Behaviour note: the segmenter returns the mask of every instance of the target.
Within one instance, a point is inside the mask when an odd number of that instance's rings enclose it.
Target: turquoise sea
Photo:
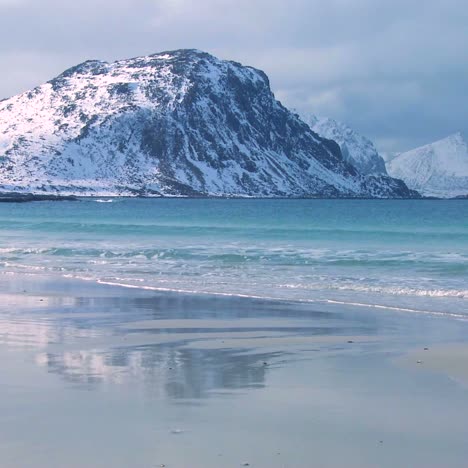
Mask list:
[[[4,275],[43,275],[79,278],[95,282],[118,284],[134,288],[177,291],[206,294],[247,296],[309,302],[333,302],[383,306],[399,313],[431,313],[449,315],[461,319],[468,315],[468,200],[320,200],[220,199],[85,199],[77,202],[40,202],[20,204],[0,204],[0,263]]]

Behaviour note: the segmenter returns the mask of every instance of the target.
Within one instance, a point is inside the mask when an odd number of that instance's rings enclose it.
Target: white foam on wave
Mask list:
[[[296,283],[281,283],[281,277],[262,276],[255,284],[255,288],[267,292],[273,291],[273,295],[264,296],[256,294],[252,289],[254,285],[250,280],[240,284],[239,280],[245,279],[242,271],[250,277],[253,272],[249,270],[242,270],[232,272],[234,276],[225,277],[226,281],[220,282],[219,270],[211,268],[202,275],[212,283],[197,284],[190,280],[195,276],[184,266],[184,274],[177,278],[164,278],[160,271],[155,270],[153,275],[144,270],[140,274],[147,274],[144,278],[132,277],[131,273],[127,276],[125,271],[117,263],[118,273],[125,273],[111,278],[119,280],[124,277],[126,281],[143,283],[149,280],[157,280],[157,283],[168,282],[172,283],[182,280],[183,286],[187,286],[187,279],[191,284],[186,288],[173,288],[177,291],[193,293],[201,293],[200,289],[207,285],[209,289],[208,294],[232,295],[267,298],[300,300],[307,299],[308,292],[316,292],[336,291],[340,293],[356,293],[407,297],[436,298],[450,298],[464,300],[468,300],[468,289],[455,287],[461,282],[440,288],[441,284],[430,284],[432,280],[419,278],[419,284],[408,286],[402,285],[404,278],[389,278],[386,284],[372,284],[373,278],[333,277],[326,275],[315,275]],[[16,269],[22,271],[67,271],[71,274],[77,274],[76,265],[55,261],[52,263],[34,262],[23,263],[7,260],[0,263],[6,268]],[[81,271],[87,270],[89,266],[96,267],[96,271],[89,271],[90,276],[108,280],[110,275],[98,271],[100,267],[106,267],[110,261],[102,253],[99,259],[94,258],[84,262]],[[147,256],[141,254],[132,256],[132,269],[145,267],[145,262],[136,264],[134,260],[146,260]],[[285,291],[297,291],[293,297]],[[159,284],[146,286],[155,287],[158,291]],[[387,284],[397,282],[401,284]],[[160,263],[157,269],[162,268]],[[284,292],[277,295],[280,290]],[[112,273],[108,268],[107,273]]]
[[[330,290],[369,293],[386,294],[390,295],[403,296],[434,297],[444,297],[451,298],[468,299],[468,290],[462,289],[421,289],[408,287],[386,286],[373,286],[354,284],[343,284],[341,280],[338,284],[329,283],[325,285],[313,283],[308,283],[304,284],[298,283],[288,283],[279,285],[279,288],[305,290]]]
[[[432,311],[427,310],[415,309],[404,307],[391,306],[378,304],[372,304],[359,302],[345,301],[340,301],[328,299],[330,300],[326,300],[320,301],[325,303],[351,306],[364,307],[378,309],[394,310],[396,311],[414,313],[446,317],[451,317],[459,319],[468,320],[468,316],[466,315],[446,312]]]
[[[352,291],[368,293],[368,292],[375,293],[397,295],[427,297],[447,297],[463,299],[468,299],[468,290],[446,289],[421,289],[405,287],[368,286],[360,286],[356,285],[350,286],[345,285],[343,286],[336,286],[329,288],[344,291]]]
[[[27,265],[9,262],[6,261],[1,263],[5,268],[15,268],[32,271],[47,271],[47,268],[43,266],[33,265]]]
[[[143,285],[139,285],[128,283],[124,283],[88,278],[87,280],[95,281],[99,284],[114,286],[132,289],[138,289],[151,291],[180,293],[196,295],[221,296],[226,297],[233,297],[257,299],[292,302],[291,300],[278,298],[271,296],[264,296],[249,294],[233,293],[214,291],[208,291],[187,289],[163,287]],[[302,301],[292,301],[295,302],[304,302]],[[318,301],[309,301],[313,303]],[[84,279],[83,277],[78,279]]]

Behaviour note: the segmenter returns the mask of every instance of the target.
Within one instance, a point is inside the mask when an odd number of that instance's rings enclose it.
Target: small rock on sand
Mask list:
[[[182,434],[184,431],[182,429],[176,428],[177,429],[172,429],[170,432],[173,434]]]

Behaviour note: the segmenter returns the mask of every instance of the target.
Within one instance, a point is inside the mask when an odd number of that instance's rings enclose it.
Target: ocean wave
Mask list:
[[[223,281],[216,283],[206,283],[195,277],[193,282],[188,282],[181,279],[153,278],[152,283],[148,277],[120,276],[97,276],[93,273],[88,271],[68,271],[23,265],[19,268],[13,263],[13,270],[2,270],[2,275],[38,276],[54,278],[58,277],[90,282],[98,284],[136,290],[169,293],[254,299],[269,301],[304,304],[332,304],[354,307],[361,307],[422,314],[468,320],[468,312],[464,313],[465,307],[453,306],[459,299],[468,300],[468,291],[451,289],[446,290],[361,286],[357,287],[352,285],[342,286],[324,285],[328,278],[324,278],[320,289],[320,282],[312,286],[316,289],[312,294],[284,294],[285,290],[298,288],[304,285],[274,283],[246,282],[240,284]],[[451,302],[422,302],[411,298],[411,296],[418,298],[429,297]],[[446,307],[447,311],[436,310],[439,307]],[[392,300],[391,296],[398,296],[398,301]],[[430,308],[421,308],[430,304]]]
[[[463,227],[449,229],[441,228],[434,230],[428,230],[424,227],[400,227],[385,228],[374,226],[351,226],[347,227],[337,226],[294,225],[284,226],[280,224],[259,223],[254,220],[242,220],[238,223],[227,221],[202,221],[188,217],[177,219],[158,219],[148,213],[140,219],[136,219],[125,212],[115,212],[115,217],[106,219],[105,212],[102,217],[97,217],[95,213],[90,217],[81,216],[65,218],[61,217],[51,220],[38,217],[2,219],[2,230],[35,231],[54,233],[73,232],[104,234],[119,236],[126,234],[142,235],[157,233],[161,235],[207,235],[219,237],[237,237],[261,239],[287,238],[293,240],[328,239],[344,240],[366,238],[380,241],[386,239],[390,242],[405,240],[413,240],[415,235],[422,241],[443,240],[465,240],[468,230]],[[93,199],[92,203],[117,203],[124,206],[126,201],[116,199]]]
[[[324,263],[339,266],[394,266],[403,267],[407,264],[429,264],[461,268],[468,268],[468,254],[451,252],[401,251],[384,250],[380,252],[361,250],[306,249],[248,247],[227,244],[219,245],[206,245],[200,244],[195,246],[163,248],[149,248],[144,246],[134,249],[126,249],[119,245],[108,248],[83,247],[79,245],[61,246],[20,247],[0,248],[0,256],[17,255],[32,256],[34,255],[72,257],[107,258],[123,258],[144,257],[150,260],[166,258],[227,263],[258,262],[263,263],[267,262],[292,265],[311,265]]]

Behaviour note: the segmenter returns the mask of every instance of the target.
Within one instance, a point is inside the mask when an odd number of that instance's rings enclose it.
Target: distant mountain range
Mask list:
[[[448,137],[430,144],[388,158],[387,168],[389,175],[402,179],[411,188],[426,196],[448,198],[468,196],[468,145],[459,132]]]
[[[372,141],[356,132],[345,124],[327,117],[318,117],[312,114],[300,114],[302,120],[306,122],[314,132],[327,139],[333,140],[339,144],[344,159],[354,166],[363,174],[380,174],[387,175],[387,173],[384,159],[380,156]]]
[[[329,118],[320,118],[312,114],[302,114],[301,118],[320,136],[334,140],[339,144],[344,158],[362,173],[367,174],[388,174],[395,178],[403,180],[410,189],[418,191],[422,196],[445,198],[468,197],[468,145],[461,134],[457,133],[441,140],[404,153],[388,153],[380,155],[372,142],[344,124]]]
[[[417,197],[402,181],[389,177],[372,143],[334,122],[316,122],[310,127],[275,99],[264,72],[234,62],[221,60],[198,50],[179,50],[114,62],[88,61],[66,71],[56,78],[34,89],[0,102],[0,189],[5,192],[28,192],[45,194],[102,195],[302,197]]]

